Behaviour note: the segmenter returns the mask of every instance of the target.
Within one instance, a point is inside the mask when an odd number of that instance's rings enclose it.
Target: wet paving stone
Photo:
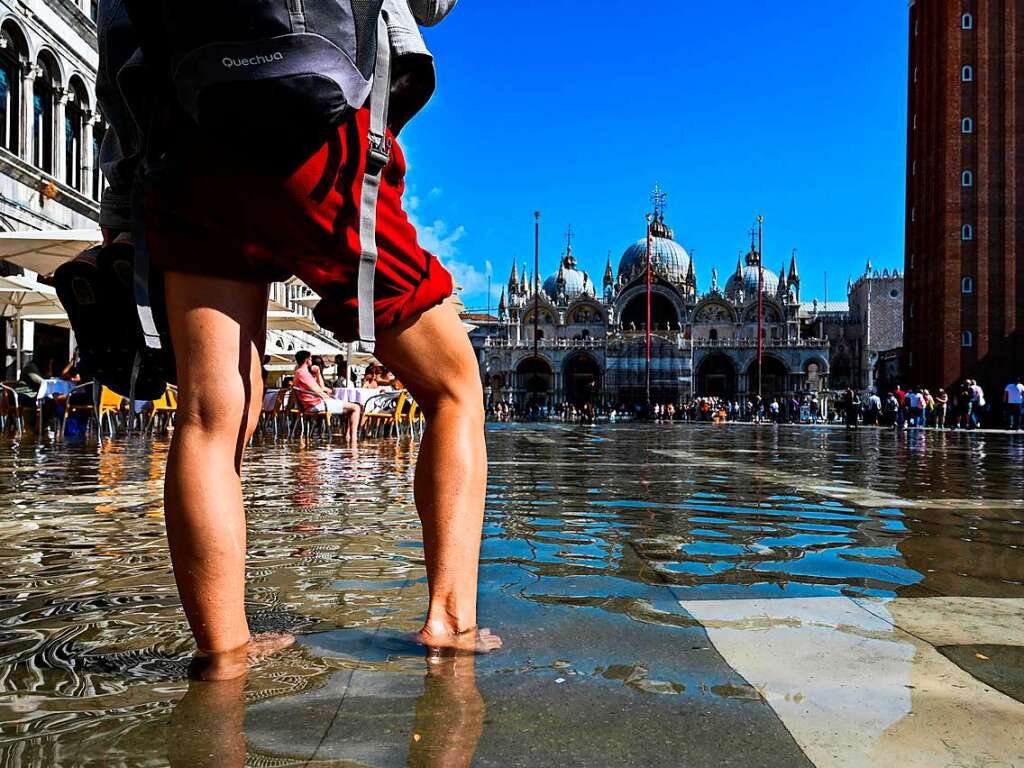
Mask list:
[[[0,443],[0,765],[35,766],[798,766],[1010,766],[1023,764],[1021,682],[1024,639],[1024,437],[726,426],[493,426],[488,433],[490,470],[481,567],[480,620],[503,637],[506,649],[479,659],[429,658],[410,640],[427,604],[420,531],[410,488],[418,445],[409,441],[368,441],[356,452],[319,442],[255,444],[244,477],[250,531],[248,611],[260,628],[293,628],[300,641],[231,687],[186,680],[191,647],[165,550],[161,498],[166,442]]]

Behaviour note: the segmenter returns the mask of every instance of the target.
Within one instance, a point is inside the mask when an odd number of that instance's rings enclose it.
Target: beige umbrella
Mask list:
[[[14,320],[17,339],[17,369],[20,376],[22,353],[22,321],[27,320],[65,327],[69,327],[67,315],[59,301],[55,290],[51,287],[43,284],[34,279],[23,276],[0,277],[0,316]]]
[[[102,242],[102,233],[98,230],[81,229],[74,230],[30,231],[0,232],[0,260],[8,261],[24,268],[43,275],[51,275],[59,266],[75,257],[84,250]]]

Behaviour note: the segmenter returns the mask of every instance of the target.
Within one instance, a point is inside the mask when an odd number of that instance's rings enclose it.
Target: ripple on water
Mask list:
[[[1023,456],[995,440],[983,450],[950,440],[908,445],[883,434],[864,434],[865,455],[851,454],[844,436],[824,430],[779,432],[628,427],[585,430],[503,427],[489,433],[490,473],[482,555],[482,606],[486,620],[528,639],[538,616],[569,624],[564,631],[584,637],[591,616],[691,633],[696,623],[679,609],[677,599],[851,595],[944,594],[1024,596],[1024,530],[1017,511],[1003,503],[963,510],[928,506],[928,498],[1015,500],[1024,497]],[[61,749],[73,744],[83,754],[120,754],[128,764],[162,764],[154,735],[182,692],[191,650],[164,544],[160,500],[165,444],[45,445],[0,443],[0,648],[0,764],[72,765]],[[323,684],[334,671],[355,667],[408,673],[416,669],[418,650],[407,642],[422,616],[426,595],[420,530],[410,490],[416,447],[405,441],[363,445],[358,454],[326,446],[258,445],[251,452],[245,484],[250,529],[249,598],[254,627],[304,632],[304,641],[255,671],[247,693],[250,700],[295,695]],[[491,670],[565,678],[576,674],[652,696],[714,695],[741,699],[753,695],[737,681],[699,682],[659,671],[649,660],[561,659],[540,664],[527,649]],[[858,505],[858,488],[880,497],[916,500],[911,511],[892,504]]]

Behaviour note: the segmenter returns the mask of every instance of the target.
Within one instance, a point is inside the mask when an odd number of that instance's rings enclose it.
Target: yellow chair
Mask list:
[[[425,423],[425,419],[422,410],[414,399],[409,398],[408,423],[410,427],[410,433],[414,435],[418,433],[421,434]]]
[[[97,421],[100,438],[102,439],[103,425],[104,416],[106,417],[111,437],[116,434],[117,425],[115,419],[121,416],[126,399],[104,386],[101,391]]]
[[[384,429],[397,428],[398,420],[401,416],[408,396],[406,390],[401,390],[396,396],[394,392],[383,393],[372,398],[366,403],[366,409],[363,415],[362,428],[364,435],[373,432],[374,436],[382,436]],[[395,402],[394,410],[387,410],[380,407]]]
[[[177,409],[177,390],[169,386],[162,397],[152,403],[147,431],[151,431],[155,428],[158,417],[161,421],[162,427],[162,431],[165,433],[172,422]]]

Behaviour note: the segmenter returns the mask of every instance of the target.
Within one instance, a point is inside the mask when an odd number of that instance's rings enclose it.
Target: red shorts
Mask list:
[[[317,321],[345,341],[357,339],[357,277],[360,254],[359,224],[362,181],[367,154],[369,113],[362,109],[289,177],[268,175],[246,163],[230,160],[210,146],[191,152],[187,163],[146,193],[146,238],[154,265],[166,271],[186,272],[249,282],[275,282],[296,275],[323,298],[316,310]],[[419,245],[415,230],[402,207],[406,168],[404,155],[396,140],[390,162],[382,174],[377,217],[378,258],[375,283],[374,304],[377,328],[387,328],[444,301],[453,291],[452,278],[436,258]]]

